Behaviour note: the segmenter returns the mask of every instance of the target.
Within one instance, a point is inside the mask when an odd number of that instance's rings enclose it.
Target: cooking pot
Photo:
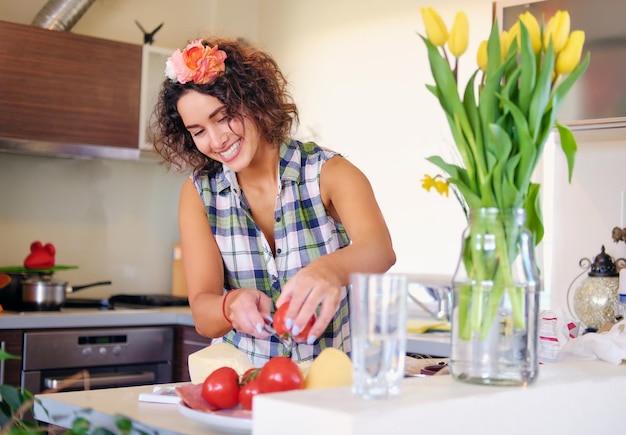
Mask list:
[[[27,278],[50,277],[52,273],[45,274],[41,273],[21,272],[8,272],[4,273],[0,273],[0,305],[6,310],[22,310],[22,284]]]
[[[71,286],[66,282],[53,279],[50,277],[31,277],[22,282],[22,301],[24,306],[38,310],[56,310],[62,307],[65,303],[67,294],[87,288],[104,285],[110,285],[112,281],[102,281],[76,286]]]
[[[30,269],[20,266],[16,266],[0,267],[0,305],[6,310],[23,310],[22,293],[22,283],[29,278],[34,278],[49,279],[57,271],[63,271],[77,268],[77,266],[58,265],[47,269]]]

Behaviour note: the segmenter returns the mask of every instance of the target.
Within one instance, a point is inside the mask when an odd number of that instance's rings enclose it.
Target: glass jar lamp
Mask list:
[[[582,322],[589,332],[597,330],[607,323],[615,323],[615,307],[618,300],[619,275],[615,262],[611,256],[605,253],[605,247],[602,245],[601,252],[595,258],[593,262],[586,258],[580,260],[579,265],[589,269],[587,276],[575,290],[573,298],[574,315]],[[617,262],[626,260],[620,258]]]

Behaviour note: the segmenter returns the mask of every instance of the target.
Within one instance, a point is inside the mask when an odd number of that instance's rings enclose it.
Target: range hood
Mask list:
[[[118,160],[157,161],[158,157],[157,153],[153,151],[143,150],[136,148],[112,147],[108,146],[53,142],[11,138],[0,138],[0,152],[27,155],[35,155],[51,157],[55,157],[79,159],[91,159],[98,158]]]
[[[55,31],[36,26],[0,21],[0,93],[4,102],[0,106],[0,152],[71,158],[99,158],[129,160],[155,160],[156,152],[142,149],[139,144],[139,138],[142,62],[142,46],[87,36],[64,31]],[[48,22],[64,22],[67,30],[81,14],[65,7],[63,16],[48,14]],[[48,3],[72,5],[83,11],[88,2],[52,2]],[[24,75],[21,65],[28,65],[29,73]],[[19,84],[14,80],[19,76]]]

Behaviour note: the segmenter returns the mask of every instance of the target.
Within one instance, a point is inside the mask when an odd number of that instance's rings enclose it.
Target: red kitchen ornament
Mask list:
[[[31,269],[45,269],[53,267],[55,264],[55,257],[56,249],[52,243],[48,243],[44,245],[39,241],[34,241],[30,247],[30,253],[24,261],[24,267]]]

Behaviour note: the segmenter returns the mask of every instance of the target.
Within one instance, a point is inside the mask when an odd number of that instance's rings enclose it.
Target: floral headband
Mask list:
[[[197,84],[205,84],[209,83],[222,72],[226,70],[224,62],[227,57],[226,53],[217,47],[203,46],[202,40],[195,40],[190,43],[182,50],[176,50],[168,59],[166,63],[165,74],[171,81],[183,84],[191,81]]]

